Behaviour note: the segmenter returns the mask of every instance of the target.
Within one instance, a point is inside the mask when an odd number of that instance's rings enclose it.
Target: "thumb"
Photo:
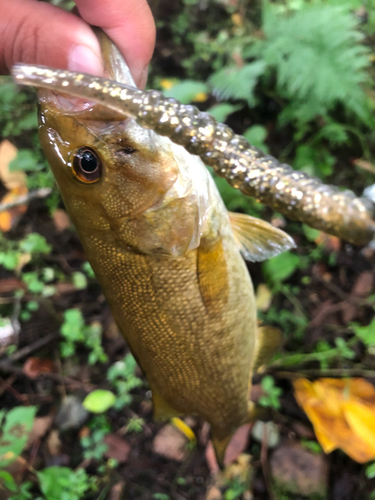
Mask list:
[[[103,71],[99,44],[88,24],[78,17],[49,4],[30,0],[0,0],[0,74],[8,74],[13,64],[19,62],[44,65],[52,67],[101,75]]]

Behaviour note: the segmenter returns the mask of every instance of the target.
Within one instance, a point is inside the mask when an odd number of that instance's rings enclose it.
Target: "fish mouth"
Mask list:
[[[76,114],[83,118],[86,113],[93,120],[120,121],[124,121],[124,114],[119,114],[101,105],[87,99],[78,98],[64,93],[43,89],[38,89],[38,93],[39,101],[48,107],[52,108],[56,111],[66,114]],[[137,87],[132,77],[128,66],[124,58],[118,48],[100,28],[93,27],[93,30],[98,39],[101,51],[104,70],[104,77],[113,80],[135,87]]]

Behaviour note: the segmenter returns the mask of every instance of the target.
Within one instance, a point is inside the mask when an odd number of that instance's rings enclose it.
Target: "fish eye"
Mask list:
[[[99,180],[101,176],[101,162],[99,157],[96,152],[92,149],[86,146],[80,148],[75,152],[73,162],[73,169],[76,176],[79,180],[85,183],[93,183]]]

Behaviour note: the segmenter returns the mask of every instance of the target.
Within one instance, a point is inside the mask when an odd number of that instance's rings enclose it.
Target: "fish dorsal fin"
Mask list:
[[[251,262],[259,262],[271,258],[296,246],[293,239],[288,234],[281,230],[274,227],[269,223],[254,217],[245,214],[229,212],[229,217],[234,235],[235,239],[244,258]]]
[[[256,372],[262,366],[268,363],[280,347],[283,339],[282,332],[278,329],[274,327],[270,326],[261,326],[257,328],[257,339],[255,349],[255,359],[253,371]]]

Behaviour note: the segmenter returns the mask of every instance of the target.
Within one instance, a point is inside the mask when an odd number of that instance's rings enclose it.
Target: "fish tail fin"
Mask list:
[[[224,461],[227,447],[231,439],[232,435],[230,435],[222,439],[220,439],[212,433],[212,441],[216,457],[217,462],[219,466],[223,471],[224,467]]]

